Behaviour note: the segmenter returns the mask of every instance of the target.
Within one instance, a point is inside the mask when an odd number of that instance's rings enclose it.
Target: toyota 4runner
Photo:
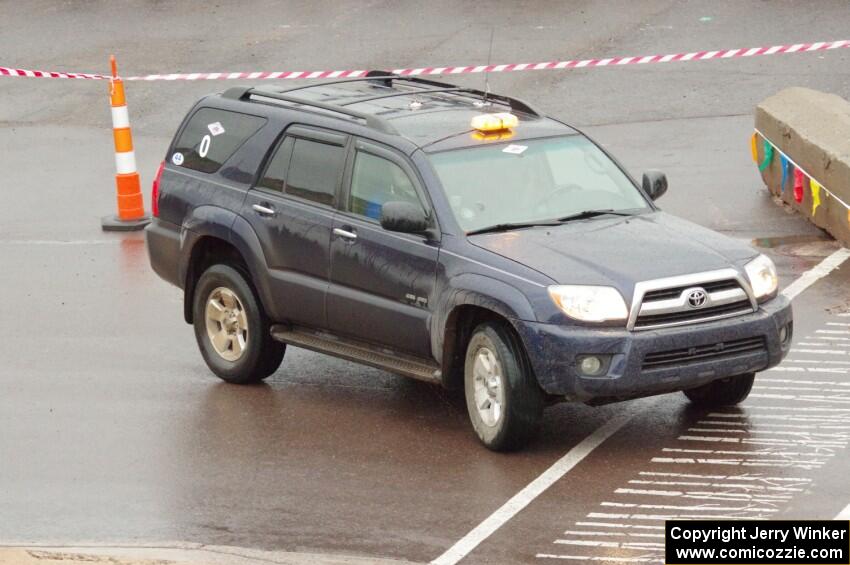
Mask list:
[[[649,170],[639,186],[607,152],[581,132],[519,100],[444,83],[372,71],[362,78],[337,80],[282,89],[237,87],[201,99],[184,118],[153,183],[153,221],[146,231],[151,264],[159,276],[185,290],[184,320],[193,325],[202,356],[212,371],[227,382],[250,383],[266,378],[280,366],[287,343],[464,391],[469,415],[478,437],[491,450],[520,448],[535,434],[545,405],[560,400],[599,404],[680,390],[699,405],[730,405],[745,399],[756,373],[777,364],[788,351],[792,332],[791,303],[777,292],[777,274],[770,259],[742,243],[660,211],[653,202],[668,189],[665,175]]]

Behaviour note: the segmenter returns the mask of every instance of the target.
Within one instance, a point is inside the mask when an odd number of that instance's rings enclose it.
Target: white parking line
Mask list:
[[[793,299],[818,280],[822,278],[841,265],[850,255],[850,249],[845,248],[841,248],[830,255],[810,270],[805,272],[781,292],[789,299]]]
[[[583,546],[608,548],[637,549],[660,549],[664,547],[664,544],[653,542],[617,542],[593,540],[582,540],[560,539],[555,539],[554,544]]]
[[[740,475],[710,475],[645,471],[640,471],[638,474],[642,476],[654,476],[693,479],[725,480],[730,481],[742,481],[759,482],[769,484],[773,484],[778,482],[807,483],[813,482],[811,478],[799,477],[778,477],[746,474]]]
[[[564,535],[592,537],[623,537],[627,538],[632,537],[657,538],[664,538],[664,534],[629,532],[618,531],[616,532],[592,531],[576,530],[565,530]]]
[[[441,555],[432,561],[431,565],[455,565],[495,532],[584,459],[596,448],[619,430],[636,415],[632,412],[627,412],[613,418],[592,433],[569,451],[545,471],[510,499]],[[834,252],[810,270],[805,272],[781,292],[791,301],[810,286],[840,266],[846,259],[850,258],[850,250],[843,248]],[[826,351],[801,349],[793,352],[826,354]],[[827,351],[830,354],[846,355],[848,351]],[[640,515],[642,519],[658,519],[658,517],[650,518],[646,515]],[[705,516],[704,518],[715,519],[720,516]],[[774,395],[759,395],[769,398]],[[590,513],[589,518],[598,517]],[[777,394],[777,398],[785,398]]]
[[[817,349],[805,348],[801,349],[792,347],[790,351],[792,353],[805,353],[809,354],[832,355],[847,355],[847,351],[843,350],[837,350]]]
[[[768,518],[768,516],[718,515],[696,514],[626,514],[591,512],[586,517],[593,519],[642,520],[656,522],[663,522],[669,520],[715,520],[719,519],[740,520],[763,520]]]
[[[569,560],[587,562],[599,561],[621,563],[654,563],[663,564],[666,560],[658,558],[640,557],[629,558],[623,557],[601,556],[569,555],[546,554],[540,553],[534,556],[539,559],[548,559]]]
[[[820,364],[827,364],[846,365],[850,365],[850,362],[846,361],[823,360],[805,359],[794,359],[786,358],[782,363],[797,363]]]
[[[620,529],[630,529],[653,530],[658,530],[663,531],[665,526],[643,525],[639,524],[635,525],[606,522],[591,522],[581,521],[576,523],[576,526],[589,527],[598,527]]]
[[[589,455],[592,451],[620,429],[634,417],[636,413],[628,411],[613,418],[588,436],[538,477],[515,495],[480,524],[457,542],[444,553],[432,561],[432,565],[455,565],[482,542]]]
[[[835,518],[835,520],[850,520],[850,505],[849,505],[843,509]]]

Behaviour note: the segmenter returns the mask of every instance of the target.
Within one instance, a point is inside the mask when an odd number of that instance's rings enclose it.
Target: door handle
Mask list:
[[[333,233],[338,236],[350,241],[353,241],[357,239],[356,233],[339,228],[334,228]]]
[[[253,204],[252,208],[261,215],[266,216],[273,216],[276,214],[274,209],[260,204]]]

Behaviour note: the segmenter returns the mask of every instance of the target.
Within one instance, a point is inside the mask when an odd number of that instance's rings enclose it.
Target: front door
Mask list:
[[[255,187],[250,190],[241,213],[251,224],[258,236],[269,267],[268,282],[271,286],[275,304],[271,307],[277,320],[324,329],[326,324],[325,301],[329,277],[329,246],[337,195],[344,169],[347,136],[296,126],[292,126],[278,143]]]
[[[383,229],[379,223],[382,204],[391,201],[407,201],[430,209],[415,172],[404,158],[386,148],[363,141],[355,141],[353,156],[346,179],[340,211],[334,220],[331,238],[331,282],[327,298],[328,327],[333,332],[369,341],[396,350],[427,358],[431,357],[429,325],[439,249],[437,243],[425,236],[390,232]]]

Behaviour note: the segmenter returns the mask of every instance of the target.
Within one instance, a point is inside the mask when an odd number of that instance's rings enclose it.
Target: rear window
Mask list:
[[[202,108],[193,115],[178,139],[170,158],[170,162],[178,166],[205,173],[214,173],[227,161],[243,143],[257,132],[266,122],[265,118],[211,108]]]

